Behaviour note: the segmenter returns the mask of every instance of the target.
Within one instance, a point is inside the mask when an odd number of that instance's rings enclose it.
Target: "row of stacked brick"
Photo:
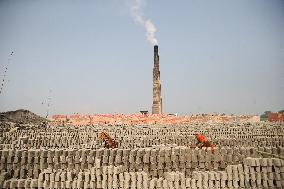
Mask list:
[[[25,148],[43,148],[41,147],[50,148],[69,148],[73,146],[81,148],[82,145],[87,144],[96,146],[96,141],[99,141],[98,134],[100,132],[91,131],[93,132],[87,132],[87,130],[80,131],[75,128],[70,129],[66,128],[60,133],[62,129],[58,128],[51,128],[44,130],[35,130],[31,131],[27,130],[18,130],[14,132],[9,132],[3,133],[3,135],[0,139],[2,146],[8,146],[7,143],[14,148],[20,149]]]
[[[19,142],[16,144],[0,144],[0,149],[29,149],[38,148],[36,149],[45,148],[47,149],[52,148],[63,148],[80,149],[84,148],[93,149],[97,149],[103,146],[99,138],[94,139],[94,141],[90,141],[85,143],[81,142],[76,143],[76,139],[72,139],[70,138],[68,143],[65,139],[58,142],[56,140],[52,140],[48,141],[48,139],[40,140],[35,140],[33,139],[29,140],[28,144],[23,143]],[[175,136],[177,137],[162,139],[152,139],[145,137],[128,138],[126,137],[122,139],[116,139],[119,148],[143,148],[161,144],[175,144],[179,146],[191,146],[195,144],[196,140],[194,136],[188,137],[179,137]],[[222,146],[233,147],[237,146],[250,147],[255,147],[264,146],[262,147],[271,146],[284,146],[284,138],[253,138],[251,139],[220,139],[217,141],[215,140],[218,146]]]
[[[149,174],[150,177],[160,177],[164,172],[179,171],[183,173],[187,176],[190,176],[194,170],[224,170],[227,165],[236,165],[243,161],[244,158],[249,157],[266,157],[264,155],[257,153],[257,150],[284,156],[284,148],[247,148],[243,147],[239,148],[224,148],[216,149],[213,154],[212,149],[194,149],[180,146],[172,147],[158,146],[156,147],[148,148],[126,149],[104,149],[90,150],[86,149],[80,150],[63,150],[58,149],[54,150],[1,150],[0,153],[1,157],[0,168],[1,172],[7,172],[11,178],[23,179],[28,178],[38,178],[38,176],[43,170],[48,168],[55,169],[61,169],[80,170],[89,169],[99,162],[100,166],[114,165],[117,166],[121,165],[127,167],[129,172],[143,171]]]
[[[263,146],[284,146],[284,129],[283,125],[279,124],[257,123],[259,124],[245,125],[232,124],[227,126],[222,124],[206,125],[202,124],[173,126],[126,126],[110,126],[89,126],[77,128],[75,127],[49,127],[45,129],[25,130],[19,130],[12,132],[6,132],[0,133],[0,149],[8,148],[13,149],[48,148],[69,148],[78,149],[85,148],[96,149],[101,147],[101,141],[98,134],[103,131],[107,132],[113,138],[118,142],[120,148],[143,148],[155,145],[164,144],[176,144],[180,146],[189,146],[197,142],[194,135],[195,132],[205,133],[208,139],[218,143],[221,146],[227,146],[231,147],[240,146],[252,146],[256,147]]]
[[[10,179],[2,181],[2,174],[0,180],[3,188],[19,188],[23,187],[28,188],[102,188],[106,189],[121,188],[131,189],[148,188],[152,189],[163,188],[175,189],[180,188],[204,189],[213,188],[284,188],[284,161],[276,158],[245,158],[241,164],[233,165],[228,165],[224,171],[193,171],[192,175],[188,177],[184,173],[177,171],[164,172],[160,177],[151,178],[147,172],[142,171],[130,172],[123,165],[117,166],[110,165],[108,166],[101,166],[97,164],[93,167],[89,169],[85,169],[78,172],[74,170],[68,170],[46,168],[39,176],[38,179]]]

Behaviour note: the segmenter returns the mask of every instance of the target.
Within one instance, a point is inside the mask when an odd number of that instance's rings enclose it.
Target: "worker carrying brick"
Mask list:
[[[214,151],[214,150],[216,147],[217,146],[213,143],[209,141],[207,141],[205,135],[203,135],[199,133],[195,133],[195,134],[197,141],[196,146],[200,148],[201,148],[205,147],[207,151],[208,146],[209,147],[211,147],[213,153]]]

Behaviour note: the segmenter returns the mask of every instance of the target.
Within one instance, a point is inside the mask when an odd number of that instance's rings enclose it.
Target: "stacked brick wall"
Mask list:
[[[7,188],[24,184],[30,187],[51,187],[60,188],[68,186],[84,187],[85,186],[99,188],[118,188],[119,186],[130,189],[131,185],[150,188],[167,185],[171,188],[177,184],[184,189],[188,185],[194,188],[205,188],[209,186],[216,185],[231,188],[237,186],[241,187],[246,186],[283,186],[284,161],[276,158],[266,158],[257,153],[255,148],[241,148],[237,149],[227,148],[222,148],[215,151],[200,149],[194,149],[183,147],[154,147],[150,148],[128,149],[68,150],[1,150],[1,174],[0,183],[3,187]],[[279,155],[284,155],[284,148],[278,148]]]

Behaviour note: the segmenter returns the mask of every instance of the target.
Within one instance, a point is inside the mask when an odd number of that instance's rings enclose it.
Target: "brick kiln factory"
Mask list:
[[[260,121],[259,116],[241,116],[217,114],[208,114],[185,116],[163,115],[159,63],[158,46],[154,46],[153,89],[153,95],[152,114],[136,114],[126,115],[122,114],[86,115],[54,115],[51,120],[47,120],[25,110],[20,110],[12,112],[0,113],[0,188],[80,188],[125,189],[206,189],[219,188],[226,189],[230,188],[239,189],[262,189],[284,188],[284,126],[283,122]]]

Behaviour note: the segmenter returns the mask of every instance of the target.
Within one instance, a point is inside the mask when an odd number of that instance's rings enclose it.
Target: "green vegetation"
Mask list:
[[[273,112],[270,111],[266,111],[259,117],[262,119],[267,119],[269,114]]]

